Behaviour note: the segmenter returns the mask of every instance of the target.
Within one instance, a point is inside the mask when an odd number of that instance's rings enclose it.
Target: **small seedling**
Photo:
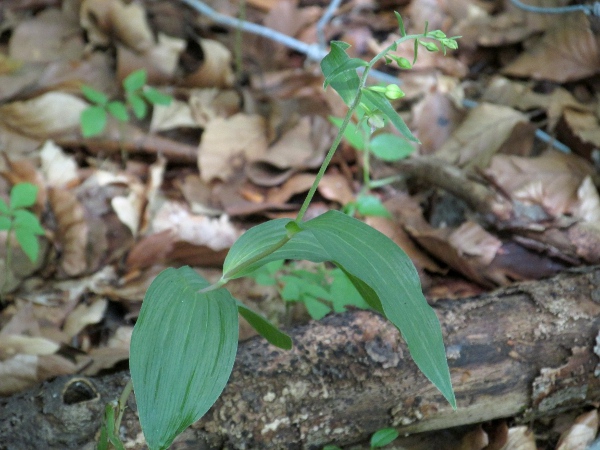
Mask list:
[[[370,441],[370,450],[383,447],[389,444],[395,440],[399,435],[398,431],[393,428],[387,428],[379,430],[372,435]],[[323,450],[342,450],[340,447],[332,445],[328,445],[324,447],[323,446]]]
[[[339,313],[345,311],[348,306],[364,309],[371,309],[346,275],[338,268],[327,268],[323,263],[315,265],[313,270],[300,269],[295,262],[284,265],[284,261],[274,261],[263,266],[250,275],[257,284],[265,286],[276,286],[280,297],[286,302],[286,306],[295,303],[303,303],[312,319],[319,320],[331,312]]]
[[[415,146],[404,138],[388,132],[374,133],[378,129],[375,125],[386,126],[386,120],[378,118],[374,120],[375,115],[371,113],[371,120],[367,119],[368,113],[364,110],[360,115],[358,123],[349,122],[343,134],[348,144],[362,154],[363,186],[361,193],[357,196],[356,200],[345,205],[343,209],[345,213],[353,216],[357,213],[363,216],[373,216],[392,217],[378,197],[369,193],[373,189],[395,182],[400,177],[391,177],[379,180],[372,180],[370,175],[371,155],[385,162],[394,162],[404,159],[414,152]],[[376,86],[369,89],[385,94],[391,92],[393,98],[400,98],[403,94],[398,97],[399,93],[387,87]],[[340,118],[330,117],[329,119],[335,126],[340,127],[344,120]]]
[[[123,123],[130,120],[129,109],[140,120],[146,117],[148,110],[148,104],[155,105],[170,105],[172,98],[151,87],[146,86],[147,74],[144,68],[130,73],[123,81],[123,87],[125,95],[125,102],[118,100],[110,100],[105,94],[86,85],[81,86],[82,94],[93,104],[84,110],[81,115],[80,120],[82,135],[87,138],[98,135],[105,129],[109,115]]]
[[[16,237],[18,243],[23,251],[32,262],[36,262],[39,255],[39,244],[37,236],[45,233],[37,217],[27,209],[35,204],[38,190],[38,187],[30,183],[19,183],[14,185],[10,193],[10,205],[0,198],[0,230],[7,230],[5,267],[8,271],[12,264],[12,240],[13,232]],[[0,295],[4,293],[5,288],[8,277],[5,275],[2,286],[0,290]]]

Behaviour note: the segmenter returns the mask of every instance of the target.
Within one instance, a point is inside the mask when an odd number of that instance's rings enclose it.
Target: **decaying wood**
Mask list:
[[[340,444],[360,441],[382,426],[396,426],[401,433],[415,433],[512,416],[529,420],[600,401],[598,329],[600,325],[600,268],[596,267],[560,275],[550,280],[520,284],[494,293],[460,301],[440,301],[435,306],[443,328],[459,410],[453,411],[434,387],[420,374],[395,328],[377,315],[362,311],[333,316],[294,330],[295,348],[288,352],[279,350],[256,338],[241,344],[233,374],[221,398],[203,419],[185,432],[174,448],[297,449],[318,448],[332,442]],[[92,448],[104,403],[116,397],[128,374],[123,372],[96,379],[59,379],[23,394],[4,400],[0,406],[0,448],[37,449]],[[130,411],[125,415],[124,434],[132,448],[143,448],[136,416]]]

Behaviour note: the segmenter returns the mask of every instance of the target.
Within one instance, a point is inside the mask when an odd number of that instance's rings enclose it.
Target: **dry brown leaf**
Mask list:
[[[289,130],[273,145],[268,149],[265,156],[257,159],[246,167],[246,173],[251,181],[260,186],[272,186],[280,184],[292,175],[295,170],[312,167],[322,159],[322,155],[315,155],[315,148],[312,143],[311,136],[311,121],[309,117],[305,117],[300,120],[296,126]]]
[[[0,122],[24,135],[41,139],[47,139],[79,130],[81,112],[89,105],[77,96],[59,92],[48,92],[30,100],[13,102],[0,106]]]
[[[77,60],[83,55],[84,43],[76,18],[63,11],[53,8],[49,8],[42,11],[34,17],[28,20],[24,20],[18,24],[12,32],[9,43],[9,55],[22,61],[35,62],[51,62],[62,59],[71,60]]]
[[[173,38],[159,33],[157,43],[142,53],[137,52],[124,45],[117,45],[117,78],[121,83],[125,77],[135,70],[142,69],[146,70],[148,84],[161,84],[172,83],[174,79],[180,55],[184,51],[186,44],[183,39]]]
[[[58,188],[53,188],[49,190],[49,201],[57,222],[57,239],[61,248],[60,266],[68,276],[75,276],[84,273],[87,269],[86,249],[88,242],[88,225],[85,219],[85,211],[83,206],[74,194],[66,190]]]
[[[586,450],[598,433],[598,423],[599,419],[598,415],[598,411],[595,409],[579,416],[571,427],[565,432],[561,436],[557,445],[556,450]]]
[[[245,163],[254,161],[264,156],[267,148],[267,142],[265,134],[265,122],[261,116],[238,113],[227,119],[218,118],[210,122],[205,129],[199,149],[198,164],[202,179],[207,182],[217,178],[225,181],[242,168]]]
[[[418,150],[422,154],[429,154],[433,153],[439,149],[455,130],[465,114],[456,107],[448,95],[436,90],[435,92],[428,94],[417,104],[413,107],[413,124],[416,129],[416,135],[422,143]]]
[[[24,390],[32,386],[39,381],[37,373],[39,361],[39,356],[35,355],[30,355],[20,354],[8,359],[0,362],[0,395],[7,396]]]
[[[140,3],[125,4],[122,0],[83,0],[80,7],[80,24],[87,32],[88,39],[93,45],[107,46],[114,38],[138,52],[143,52],[154,46],[154,37],[147,21],[147,12]]]
[[[44,338],[19,335],[12,335],[0,334],[0,360],[4,360],[18,354],[35,355],[46,355],[55,353],[60,347],[57,343]]]
[[[131,182],[128,184],[129,190],[127,197],[123,196],[116,196],[111,199],[111,204],[120,221],[131,231],[133,237],[136,237],[140,226],[144,206],[146,203],[146,189],[141,183],[135,182]]]
[[[137,242],[129,252],[126,262],[128,272],[139,269],[144,269],[163,262],[167,260],[167,256],[173,251],[175,241],[178,239],[170,229],[167,229],[144,237]]]
[[[481,265],[487,266],[495,257],[498,251],[502,246],[502,242],[497,238],[486,231],[477,223],[470,221],[466,221],[449,235],[448,242],[457,250],[460,255],[464,255],[476,257]]]
[[[480,425],[474,429],[467,433],[463,436],[460,443],[455,450],[483,450],[489,443],[489,438],[487,434]]]
[[[594,223],[600,223],[600,197],[591,177],[587,175],[577,190],[578,203],[573,212],[574,216],[578,217],[587,222]]]
[[[486,168],[491,159],[510,136],[516,124],[520,122],[528,122],[527,116],[513,109],[503,106],[483,103],[470,111],[462,124],[453,132],[451,136],[437,152],[436,156],[461,167],[475,167]]]
[[[99,298],[90,305],[82,303],[78,305],[69,315],[66,320],[63,330],[70,338],[73,338],[87,326],[93,324],[99,323],[103,318],[108,303],[106,299],[102,298]]]
[[[44,178],[36,168],[31,160],[27,159],[17,160],[13,160],[6,156],[5,157],[6,167],[8,170],[2,171],[1,174],[7,181],[13,185],[24,182],[27,182],[35,185],[38,187],[38,191],[35,204],[36,210],[41,211],[45,208],[47,199],[47,193]]]
[[[41,166],[41,170],[49,187],[64,187],[74,184],[80,180],[77,171],[78,167],[74,157],[66,154],[62,149],[51,141],[46,141],[40,150]]]
[[[229,49],[219,42],[214,40],[206,39],[199,39],[199,43],[202,48],[204,57],[202,66],[195,72],[187,76],[181,83],[187,87],[197,87],[199,88],[206,87],[229,88],[233,86],[235,76],[232,70],[231,65],[232,58]]]
[[[239,234],[226,215],[213,219],[205,216],[195,215],[190,212],[187,207],[180,203],[167,200],[157,212],[152,223],[152,228],[155,232],[159,233],[166,230],[171,230],[176,241],[183,241],[189,244],[208,247],[213,250],[217,251],[229,248],[237,238]]]
[[[535,433],[526,426],[516,426],[518,427],[513,427],[508,430],[508,442],[500,450],[537,450],[537,446],[535,440]]]
[[[188,103],[174,99],[169,106],[159,105],[155,105],[153,108],[150,130],[154,132],[164,131],[179,128],[198,128],[199,126],[193,118],[191,109]]]
[[[598,119],[594,113],[589,111],[574,110],[574,109],[569,108],[564,111],[563,119],[570,129],[582,142],[591,144],[595,147],[600,146],[600,125]]]
[[[516,156],[496,155],[486,173],[514,199],[524,203],[540,205],[548,213],[555,217],[576,211],[578,203],[577,192],[585,177],[593,175],[594,169],[589,163],[577,156],[554,151],[549,151],[537,158],[525,158]]]
[[[509,75],[549,80],[561,83],[577,80],[591,76],[600,71],[600,51],[596,37],[590,28],[589,18],[582,12],[559,15],[554,19],[552,28],[548,29],[543,38],[523,53],[515,60],[503,69],[502,72]]]

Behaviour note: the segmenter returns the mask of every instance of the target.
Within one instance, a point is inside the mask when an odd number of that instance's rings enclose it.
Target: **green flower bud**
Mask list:
[[[394,59],[398,66],[402,69],[410,69],[412,68],[412,64],[411,63],[407,58],[401,57],[394,57]]]
[[[439,40],[446,38],[446,35],[440,30],[435,30],[427,33],[427,37],[435,38],[436,39],[441,39]]]
[[[393,100],[398,99],[405,96],[405,94],[398,86],[394,84],[391,84],[386,87],[385,95],[388,99]]]
[[[428,51],[433,52],[439,51],[439,50],[438,46],[435,43],[431,42],[419,41],[419,45],[420,44],[425,47]]]

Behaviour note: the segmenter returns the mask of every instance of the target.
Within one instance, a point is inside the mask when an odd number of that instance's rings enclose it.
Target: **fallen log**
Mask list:
[[[173,448],[288,449],[315,449],[329,443],[343,444],[361,441],[381,427],[394,426],[402,433],[417,433],[507,417],[527,421],[600,402],[600,340],[597,336],[600,325],[600,267],[590,267],[565,273],[551,279],[524,283],[473,298],[437,302],[434,307],[442,323],[458,408],[455,412],[418,370],[394,327],[375,313],[360,311],[336,315],[293,330],[294,349],[290,351],[277,350],[258,337],[241,343],[232,376],[222,396],[206,416],[183,433]],[[63,377],[2,401],[0,405],[0,448],[19,449],[47,449],[92,448],[105,403],[118,397],[128,377],[127,371],[99,378]],[[130,399],[121,432],[131,448],[144,448],[136,415],[134,399]]]

